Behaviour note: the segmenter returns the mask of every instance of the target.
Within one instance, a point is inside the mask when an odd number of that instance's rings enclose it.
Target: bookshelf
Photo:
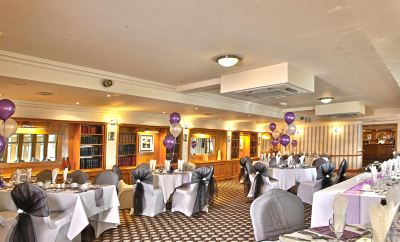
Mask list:
[[[231,159],[237,159],[239,158],[240,144],[240,132],[232,132],[231,139]]]
[[[79,159],[79,165],[78,169],[90,169],[103,168],[104,157],[105,147],[104,149],[105,139],[105,126],[102,124],[80,124],[80,136]]]
[[[257,157],[258,155],[258,134],[256,133],[251,132],[250,135],[250,157]]]
[[[121,167],[128,166],[134,166],[136,165],[137,153],[137,131],[138,131],[136,127],[122,126],[122,124],[119,128],[117,158],[118,165]]]
[[[181,147],[180,149],[181,143],[181,136],[183,135],[179,135],[176,139],[176,143],[173,152],[168,151],[170,150],[166,150],[166,159],[168,160],[172,160],[170,161],[178,163],[177,162],[180,157],[180,153]],[[172,152],[174,155],[172,158]]]

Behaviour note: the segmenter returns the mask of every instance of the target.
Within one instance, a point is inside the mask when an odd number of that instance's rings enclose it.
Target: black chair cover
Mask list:
[[[36,242],[36,238],[31,217],[32,216],[41,217],[45,217],[49,216],[49,212],[46,195],[44,191],[38,187],[34,185],[27,183],[20,183],[22,184],[17,184],[11,192],[11,196],[16,206],[20,212],[17,219],[17,223],[13,230],[9,242]]]
[[[323,158],[321,157],[316,159],[312,162],[312,166],[316,167],[317,168],[321,165],[328,162],[329,161],[327,161]]]
[[[341,163],[339,167],[338,174],[337,173],[338,177],[338,183],[342,182],[342,181],[346,180],[345,174],[348,168],[348,163],[344,158]]]
[[[75,182],[79,184],[85,184],[88,180],[88,174],[82,171],[78,170],[75,171],[67,175],[68,178],[72,178],[74,180],[71,182]]]
[[[244,159],[246,160],[245,166],[246,168],[246,173],[244,183],[245,191],[244,189],[245,194],[248,194],[249,190],[250,190],[251,186],[250,176],[249,175],[253,173],[253,171],[252,162],[250,158],[246,156]]]
[[[264,183],[263,176],[268,176],[267,171],[266,165],[260,162],[258,162],[254,164],[253,168],[255,172],[256,173],[254,183],[255,181],[254,188],[254,197],[252,198],[256,199],[258,196],[262,195],[263,187]]]
[[[215,189],[216,182],[214,176],[214,166],[212,165],[209,167],[211,172],[210,172],[208,177],[207,178],[208,182],[209,180],[208,189],[209,198],[210,200],[214,197]]]
[[[209,195],[207,191],[207,177],[209,177],[211,172],[213,172],[207,167],[201,167],[199,168],[198,168],[192,173],[191,184],[194,184],[199,183],[198,188],[194,205],[192,214],[196,214],[200,212],[201,212],[203,207],[208,204],[209,197],[207,196]]]
[[[298,155],[293,155],[293,162],[296,164],[300,164],[300,157],[302,156]]]
[[[118,179],[121,180],[122,180],[122,176],[121,171],[118,165],[114,165],[112,168],[112,172],[113,172],[118,175]]]
[[[240,157],[240,164],[241,166],[239,176],[239,181],[243,178],[245,178],[246,174],[246,160],[243,156],[241,159]]]
[[[276,158],[271,158],[269,162],[269,166],[272,167],[276,167],[277,165],[277,163]]]
[[[139,166],[134,170],[132,172],[132,177],[136,185],[134,194],[133,199],[134,216],[135,215],[141,215],[143,212],[145,201],[144,191],[144,187],[142,183],[151,184],[152,184],[153,178],[151,170],[145,166]]]
[[[37,176],[37,181],[39,181],[45,183],[46,180],[52,180],[52,171],[47,169],[48,170],[39,171],[41,172],[37,173],[36,178]]]
[[[324,177],[322,180],[321,189],[327,188],[328,187],[332,185],[332,177],[335,167],[332,163],[328,162],[326,162],[320,166],[322,172],[324,176]]]

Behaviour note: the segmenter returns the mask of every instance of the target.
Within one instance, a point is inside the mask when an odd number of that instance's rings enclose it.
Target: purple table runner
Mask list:
[[[330,230],[329,226],[321,226],[323,227],[318,227],[307,229],[313,232],[327,236],[334,238],[336,238],[336,237],[335,233]],[[345,241],[356,238],[360,238],[362,235],[359,234],[351,231],[345,230],[344,230],[341,239],[340,237],[341,241]]]
[[[348,201],[348,205],[346,211],[346,223],[349,224],[359,224],[361,223],[360,218],[360,212],[361,206],[360,201],[360,197],[363,192],[364,191],[361,191],[363,185],[371,185],[372,187],[373,182],[372,178],[365,180],[350,188],[343,193],[347,197]]]

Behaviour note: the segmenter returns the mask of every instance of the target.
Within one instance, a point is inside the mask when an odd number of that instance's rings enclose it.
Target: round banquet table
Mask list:
[[[182,185],[191,181],[191,172],[187,173],[183,173],[163,174],[153,174],[153,186],[156,190],[156,188],[161,188],[163,193],[164,201],[166,204],[173,191],[174,193],[175,187],[176,188]]]
[[[296,182],[309,181],[313,181],[316,179],[317,175],[316,169],[317,168],[314,167],[310,168],[268,168],[268,175],[273,178],[279,180],[279,188],[286,190],[290,189],[292,186],[296,185]]]

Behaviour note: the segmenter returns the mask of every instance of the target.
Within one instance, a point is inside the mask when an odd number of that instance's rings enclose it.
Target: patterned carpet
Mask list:
[[[106,231],[98,238],[94,240],[94,233],[92,228],[86,229],[82,236],[82,241],[102,241],[106,242],[110,241],[254,241],[253,231],[249,211],[251,204],[243,192],[243,185],[239,184],[237,180],[218,182],[219,194],[215,199],[213,204],[209,207],[209,213],[204,213],[197,217],[187,217],[180,213],[173,213],[169,211],[158,215],[153,218],[142,216],[129,216],[129,210],[120,210],[121,225],[116,229]],[[310,227],[311,211],[311,206],[304,203],[305,209],[305,219],[306,227]],[[352,173],[347,175],[350,178],[358,173]],[[297,189],[293,188],[291,192],[295,193]]]

